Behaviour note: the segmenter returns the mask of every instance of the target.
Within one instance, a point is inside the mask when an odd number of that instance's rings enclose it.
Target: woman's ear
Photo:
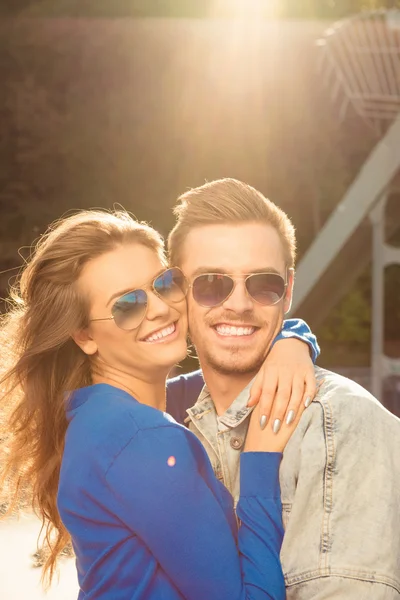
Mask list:
[[[72,338],[75,342],[82,350],[82,351],[88,355],[94,355],[98,349],[97,344],[94,339],[90,336],[89,328],[85,328],[79,330],[72,334]]]

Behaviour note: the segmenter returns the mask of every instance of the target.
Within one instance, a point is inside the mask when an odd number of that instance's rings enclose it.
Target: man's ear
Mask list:
[[[85,328],[79,330],[72,334],[72,338],[75,342],[82,350],[82,351],[88,355],[94,355],[98,349],[97,344],[90,334],[89,328]]]
[[[293,292],[294,281],[295,273],[294,269],[291,268],[287,270],[287,286],[284,299],[284,314],[286,314],[290,311],[292,302]]]

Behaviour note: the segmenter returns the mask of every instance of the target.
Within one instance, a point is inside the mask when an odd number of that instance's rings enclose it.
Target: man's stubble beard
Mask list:
[[[244,375],[246,374],[253,375],[259,371],[263,364],[267,355],[267,351],[261,352],[256,356],[248,359],[240,358],[240,351],[238,348],[232,347],[230,357],[224,360],[221,356],[217,356],[207,350],[203,351],[203,356],[200,361],[200,365],[206,365],[216,372],[222,375]]]
[[[241,351],[236,345],[231,348],[224,351],[224,356],[210,351],[204,347],[202,352],[197,353],[200,361],[200,367],[209,367],[215,372],[224,375],[243,375],[247,374],[252,375],[258,372],[262,366],[268,353],[269,348],[260,351],[256,356],[246,357],[241,357]],[[195,349],[197,345],[193,342]],[[230,353],[227,357],[225,353]]]
[[[258,352],[248,357],[240,355],[242,351],[239,347],[232,345],[231,349],[227,349],[224,354],[229,352],[229,357],[225,357],[204,346],[200,343],[201,353],[197,352],[196,343],[196,338],[201,339],[201,328],[196,326],[190,326],[190,315],[189,318],[189,335],[191,342],[195,348],[199,359],[201,368],[210,367],[213,371],[222,375],[244,375],[246,374],[254,376],[260,369],[263,365],[276,335],[282,326],[283,320],[283,313],[281,314],[272,328],[273,332],[264,347],[259,348]],[[248,318],[236,319],[238,326],[245,322],[252,324],[257,327],[261,327],[265,326],[265,322],[255,319],[250,312]],[[203,324],[206,328],[212,326],[215,321],[215,317],[213,320],[207,321]],[[228,317],[228,321],[232,322],[232,317]],[[218,320],[225,320],[222,315]]]

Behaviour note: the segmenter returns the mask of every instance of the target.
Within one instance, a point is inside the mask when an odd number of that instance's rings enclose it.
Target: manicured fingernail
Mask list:
[[[273,431],[276,435],[279,431],[281,426],[281,420],[279,419],[275,419],[273,426]]]
[[[286,423],[288,425],[289,425],[294,421],[295,415],[296,414],[294,410],[290,410],[287,416]]]
[[[307,409],[310,405],[312,401],[311,397],[308,396],[305,401],[305,406]]]
[[[266,427],[267,423],[267,417],[266,415],[262,415],[260,419],[260,427],[262,430]]]

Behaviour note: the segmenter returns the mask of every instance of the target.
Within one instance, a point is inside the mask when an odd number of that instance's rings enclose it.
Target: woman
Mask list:
[[[148,226],[136,222],[127,214],[89,211],[65,219],[43,236],[22,274],[19,293],[13,293],[14,306],[3,322],[2,337],[9,368],[2,381],[3,426],[7,432],[9,449],[2,480],[7,481],[10,498],[16,501],[28,486],[47,531],[50,554],[44,568],[51,578],[56,560],[71,538],[76,557],[81,599],[206,599],[285,598],[285,588],[279,560],[282,530],[278,472],[281,453],[301,415],[301,407],[293,424],[283,426],[278,436],[260,428],[254,419],[251,424],[241,465],[242,491],[237,511],[241,524],[238,533],[230,496],[214,476],[204,449],[195,437],[163,412],[165,408],[165,381],[171,367],[185,356],[187,327],[186,304],[187,283],[179,269],[168,269],[160,236]]]

